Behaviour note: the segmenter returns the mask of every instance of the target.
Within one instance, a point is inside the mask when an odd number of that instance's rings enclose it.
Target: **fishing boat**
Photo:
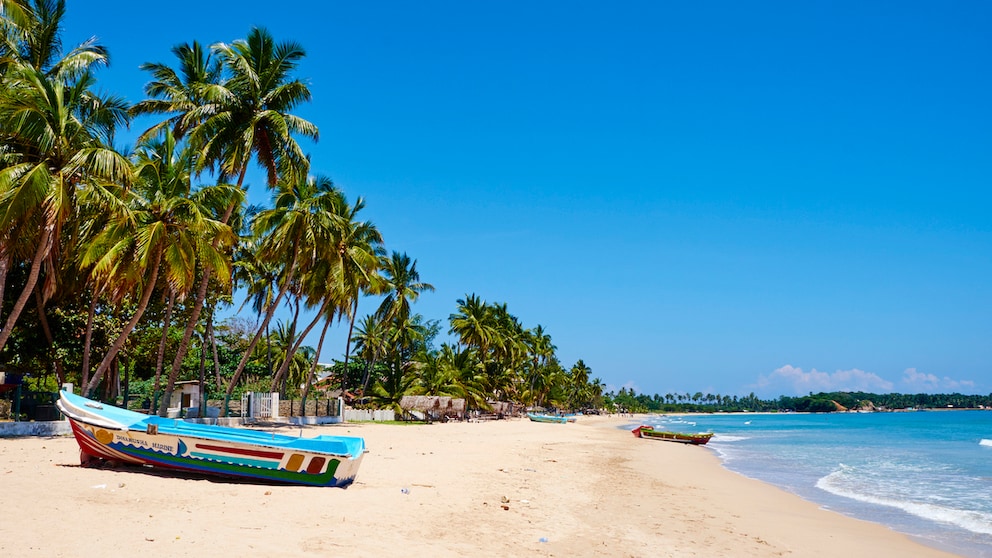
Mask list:
[[[57,406],[67,418],[80,449],[80,460],[83,467],[104,464],[133,464],[270,482],[320,486],[346,486],[353,481],[366,450],[363,438],[320,435],[306,438],[249,429],[202,424],[148,415],[100,403],[62,390]]]
[[[712,437],[714,433],[700,433],[694,434],[669,431],[665,431],[655,430],[652,426],[646,425],[642,425],[632,430],[635,437],[648,439],[670,441],[698,445],[705,445]]]
[[[552,415],[537,413],[528,413],[527,415],[530,420],[534,422],[553,423],[560,423],[575,422],[577,417],[571,416]]]

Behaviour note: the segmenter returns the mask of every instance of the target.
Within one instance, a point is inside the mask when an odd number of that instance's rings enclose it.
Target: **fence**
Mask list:
[[[391,421],[395,420],[395,412],[391,409],[347,409],[344,413],[344,419],[346,422],[377,421]]]
[[[261,420],[270,420],[274,418],[278,418],[279,404],[279,393],[247,392],[242,395],[241,402],[241,419],[247,422]]]
[[[305,410],[301,400],[281,400],[278,393],[246,392],[241,397],[240,417],[246,422],[292,419],[296,417],[315,418],[335,418],[340,420],[343,404],[341,398],[313,399],[307,399]]]

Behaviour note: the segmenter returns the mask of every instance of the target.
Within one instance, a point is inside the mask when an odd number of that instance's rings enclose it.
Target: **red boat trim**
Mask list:
[[[281,460],[285,452],[274,452],[268,451],[226,447],[216,446],[209,444],[200,444],[198,443],[194,446],[199,449],[207,450],[216,452],[265,458],[277,460]]]

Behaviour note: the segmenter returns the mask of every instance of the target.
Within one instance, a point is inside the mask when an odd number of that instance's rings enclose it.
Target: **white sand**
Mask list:
[[[364,436],[369,449],[355,483],[346,489],[251,484],[166,473],[151,474],[140,469],[90,469],[78,467],[78,448],[71,437],[0,439],[0,556],[270,556],[525,556],[698,557],[948,556],[881,526],[835,514],[771,486],[727,471],[707,448],[638,439],[614,427],[631,419],[584,417],[575,425],[539,424],[523,420],[417,425],[356,424],[306,428],[302,435],[331,434]]]

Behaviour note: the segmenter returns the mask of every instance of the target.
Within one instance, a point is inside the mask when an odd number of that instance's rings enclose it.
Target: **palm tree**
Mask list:
[[[422,292],[433,292],[435,288],[431,284],[421,281],[419,273],[416,268],[417,260],[411,260],[407,254],[401,254],[394,251],[389,259],[383,258],[381,262],[381,266],[383,277],[383,290],[387,294],[376,312],[379,317],[388,321],[401,322],[409,320],[411,304],[417,300]]]
[[[66,10],[66,0],[4,0],[0,5],[0,57],[0,75],[4,75],[11,65],[25,65],[51,76],[59,76],[63,79],[75,77],[87,72],[93,64],[106,64],[108,57],[107,51],[93,39],[80,44],[67,53],[62,53],[61,32]]]
[[[290,77],[305,53],[297,43],[275,43],[266,30],[254,27],[246,40],[239,40],[230,45],[219,43],[211,46],[211,54],[221,63],[222,73],[214,72],[214,62],[195,44],[174,51],[180,59],[180,67],[193,69],[188,72],[169,72],[161,65],[145,65],[157,78],[145,90],[152,99],[138,106],[143,113],[170,114],[170,124],[189,136],[189,142],[197,151],[195,170],[217,169],[220,183],[237,176],[237,189],[242,191],[249,162],[254,158],[267,172],[269,186],[274,186],[281,172],[289,183],[302,180],[308,172],[309,164],[293,134],[318,138],[317,128],[311,123],[290,113],[298,104],[310,100],[310,91],[304,82]],[[190,318],[170,373],[169,392],[180,367],[205,299],[212,269],[203,272]],[[235,203],[230,203],[219,219],[226,224],[235,208]]]
[[[275,359],[281,369],[285,370],[287,384],[295,386],[300,385],[306,376],[315,353],[312,348],[306,347],[300,348],[299,343],[302,336],[297,336],[294,331],[295,327],[290,323],[280,323],[276,326],[274,346],[275,350]]]
[[[477,349],[480,360],[485,361],[489,348],[495,340],[497,334],[492,312],[486,302],[473,293],[456,301],[457,311],[449,316],[450,333],[458,335],[460,343],[467,347],[473,347]]]
[[[210,217],[208,209],[192,196],[188,159],[177,151],[175,140],[168,130],[163,141],[149,146],[138,154],[136,187],[127,194],[128,203],[93,240],[84,258],[84,264],[93,263],[96,283],[110,285],[115,301],[125,298],[135,286],[143,286],[140,300],[132,317],[111,347],[85,389],[85,393],[91,393],[140,319],[156,286],[160,266],[164,265],[167,290],[176,293],[185,293],[192,287],[197,261],[209,268],[223,270],[219,277],[228,277],[230,265],[224,253],[234,238],[229,227]]]
[[[42,272],[43,264],[51,269],[58,268],[54,261],[58,254],[56,247],[64,225],[75,212],[79,188],[99,182],[129,184],[132,175],[129,161],[110,147],[116,128],[127,123],[126,103],[120,98],[95,95],[92,90],[95,81],[82,59],[70,64],[64,59],[55,65],[66,69],[50,74],[26,64],[15,63],[7,68],[3,79],[4,89],[0,99],[0,135],[8,149],[0,153],[0,230],[9,231],[0,241],[20,237],[34,239],[34,249],[26,282],[0,333],[0,351],[4,347]],[[55,290],[53,277],[48,274],[42,290],[44,302]],[[105,63],[106,59],[89,57],[89,65]],[[0,254],[11,254],[7,247],[0,247]]]
[[[399,410],[399,403],[402,396],[408,393],[416,381],[416,371],[411,356],[411,348],[424,339],[424,327],[412,319],[408,318],[402,321],[393,319],[387,338],[388,359],[391,363],[385,375],[372,389],[372,399],[382,406]]]
[[[388,350],[388,323],[375,317],[374,313],[366,316],[358,326],[355,336],[357,354],[365,361],[366,369],[362,385],[362,394],[367,393],[369,382],[372,376],[372,372],[379,359],[384,357]]]
[[[168,128],[176,138],[185,138],[190,131],[204,120],[211,109],[207,97],[209,90],[223,82],[223,67],[219,59],[213,57],[211,51],[195,41],[174,46],[172,52],[178,63],[178,69],[159,63],[144,63],[139,68],[152,73],[152,80],[144,88],[149,98],[136,103],[132,108],[133,114],[163,114],[170,115],[167,119],[149,128],[139,138],[139,143],[158,136]]]
[[[318,128],[308,121],[290,113],[296,106],[311,99],[310,88],[303,82],[290,76],[306,53],[296,42],[277,43],[264,28],[253,28],[246,39],[229,44],[217,43],[211,47],[214,54],[220,58],[230,77],[222,84],[208,88],[205,94],[207,105],[201,112],[205,118],[191,130],[191,142],[200,149],[200,169],[208,168],[217,163],[221,177],[238,177],[237,186],[242,186],[249,162],[254,157],[267,172],[269,187],[274,186],[279,178],[295,183],[306,178],[310,163],[293,137],[294,133],[317,140]]]
[[[416,261],[411,259],[404,253],[393,252],[390,258],[381,260],[382,290],[387,293],[376,313],[377,318],[390,324],[390,340],[389,349],[394,359],[394,374],[399,374],[402,367],[403,352],[418,335],[413,329],[414,323],[411,319],[411,304],[417,300],[422,292],[435,290],[433,285],[421,281],[419,273],[416,268]],[[342,381],[342,391],[346,389],[345,380]]]
[[[273,208],[264,210],[258,214],[253,225],[255,235],[259,239],[257,257],[262,261],[281,265],[282,273],[278,280],[279,290],[274,300],[267,307],[262,323],[238,365],[229,383],[225,397],[225,407],[256,345],[282,299],[298,279],[297,274],[303,276],[317,267],[319,262],[327,252],[326,247],[335,245],[330,210],[339,193],[327,177],[314,177],[291,183],[282,183],[278,185]],[[329,299],[322,303],[318,316],[326,309]]]
[[[354,206],[350,206],[342,192],[339,201],[333,207],[335,211],[332,217],[338,242],[332,255],[337,280],[332,291],[340,298],[339,302],[349,321],[349,327],[344,358],[344,370],[348,370],[348,362],[351,350],[351,342],[361,293],[380,294],[386,286],[378,273],[381,260],[385,253],[382,243],[382,237],[375,225],[368,221],[356,221],[357,214],[364,208],[364,200],[359,197]],[[343,384],[344,390],[347,377],[345,372]]]

